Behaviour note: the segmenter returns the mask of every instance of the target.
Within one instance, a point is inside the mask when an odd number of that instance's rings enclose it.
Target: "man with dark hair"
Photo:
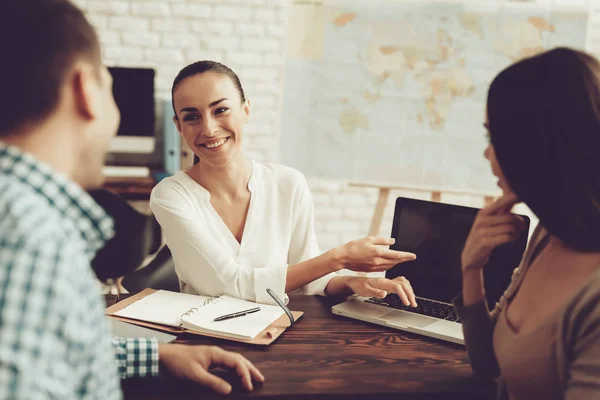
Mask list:
[[[241,355],[206,346],[160,345],[153,339],[112,339],[112,346],[108,327],[103,315],[103,300],[90,263],[95,253],[113,234],[113,222],[82,188],[98,187],[104,181],[101,172],[108,144],[118,127],[119,113],[112,97],[110,74],[102,64],[97,36],[81,11],[67,0],[1,0],[0,5],[0,53],[6,57],[0,64],[0,318],[0,398],[93,398],[112,399],[121,397],[119,378],[157,375],[160,362],[176,376],[189,378],[223,393],[230,393],[231,385],[208,372],[210,365],[220,365],[237,370],[247,390],[252,388],[252,379],[263,381],[261,373]]]

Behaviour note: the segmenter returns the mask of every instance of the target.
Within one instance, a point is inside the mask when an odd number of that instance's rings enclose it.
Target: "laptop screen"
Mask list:
[[[460,256],[470,230],[479,209],[399,197],[396,202],[392,232],[392,236],[397,240],[391,249],[412,252],[417,255],[417,260],[397,265],[386,272],[386,277],[392,279],[398,276],[405,276],[410,282],[416,296],[449,303],[462,289],[461,266]],[[514,242],[503,245],[494,250],[484,271],[484,280],[488,304],[491,308],[498,300],[510,282],[512,272],[519,264],[527,243],[527,230]],[[523,216],[526,222],[529,228],[529,217]]]

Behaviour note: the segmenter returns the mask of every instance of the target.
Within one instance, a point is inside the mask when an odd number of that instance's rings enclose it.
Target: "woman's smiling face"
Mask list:
[[[242,101],[239,91],[232,80],[226,75],[213,72],[206,72],[194,75],[184,79],[178,84],[173,93],[173,98],[176,114],[174,121],[180,133],[187,144],[199,158],[203,162],[215,165],[223,165],[241,155],[242,151],[243,126],[248,119],[250,114],[249,101]]]

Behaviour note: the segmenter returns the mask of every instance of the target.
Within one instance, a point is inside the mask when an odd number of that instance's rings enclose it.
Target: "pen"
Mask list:
[[[220,316],[214,319],[215,322],[218,321],[228,320],[229,319],[243,316],[248,314],[253,313],[260,311],[260,307],[257,307],[233,313]]]

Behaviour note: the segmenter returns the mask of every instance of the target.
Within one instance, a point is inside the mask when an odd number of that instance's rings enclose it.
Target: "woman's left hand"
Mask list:
[[[385,298],[390,293],[396,293],[405,305],[410,305],[417,308],[417,305],[414,293],[409,281],[405,277],[401,276],[392,280],[384,278],[352,277],[348,277],[347,285],[354,293],[360,296],[369,297]]]

